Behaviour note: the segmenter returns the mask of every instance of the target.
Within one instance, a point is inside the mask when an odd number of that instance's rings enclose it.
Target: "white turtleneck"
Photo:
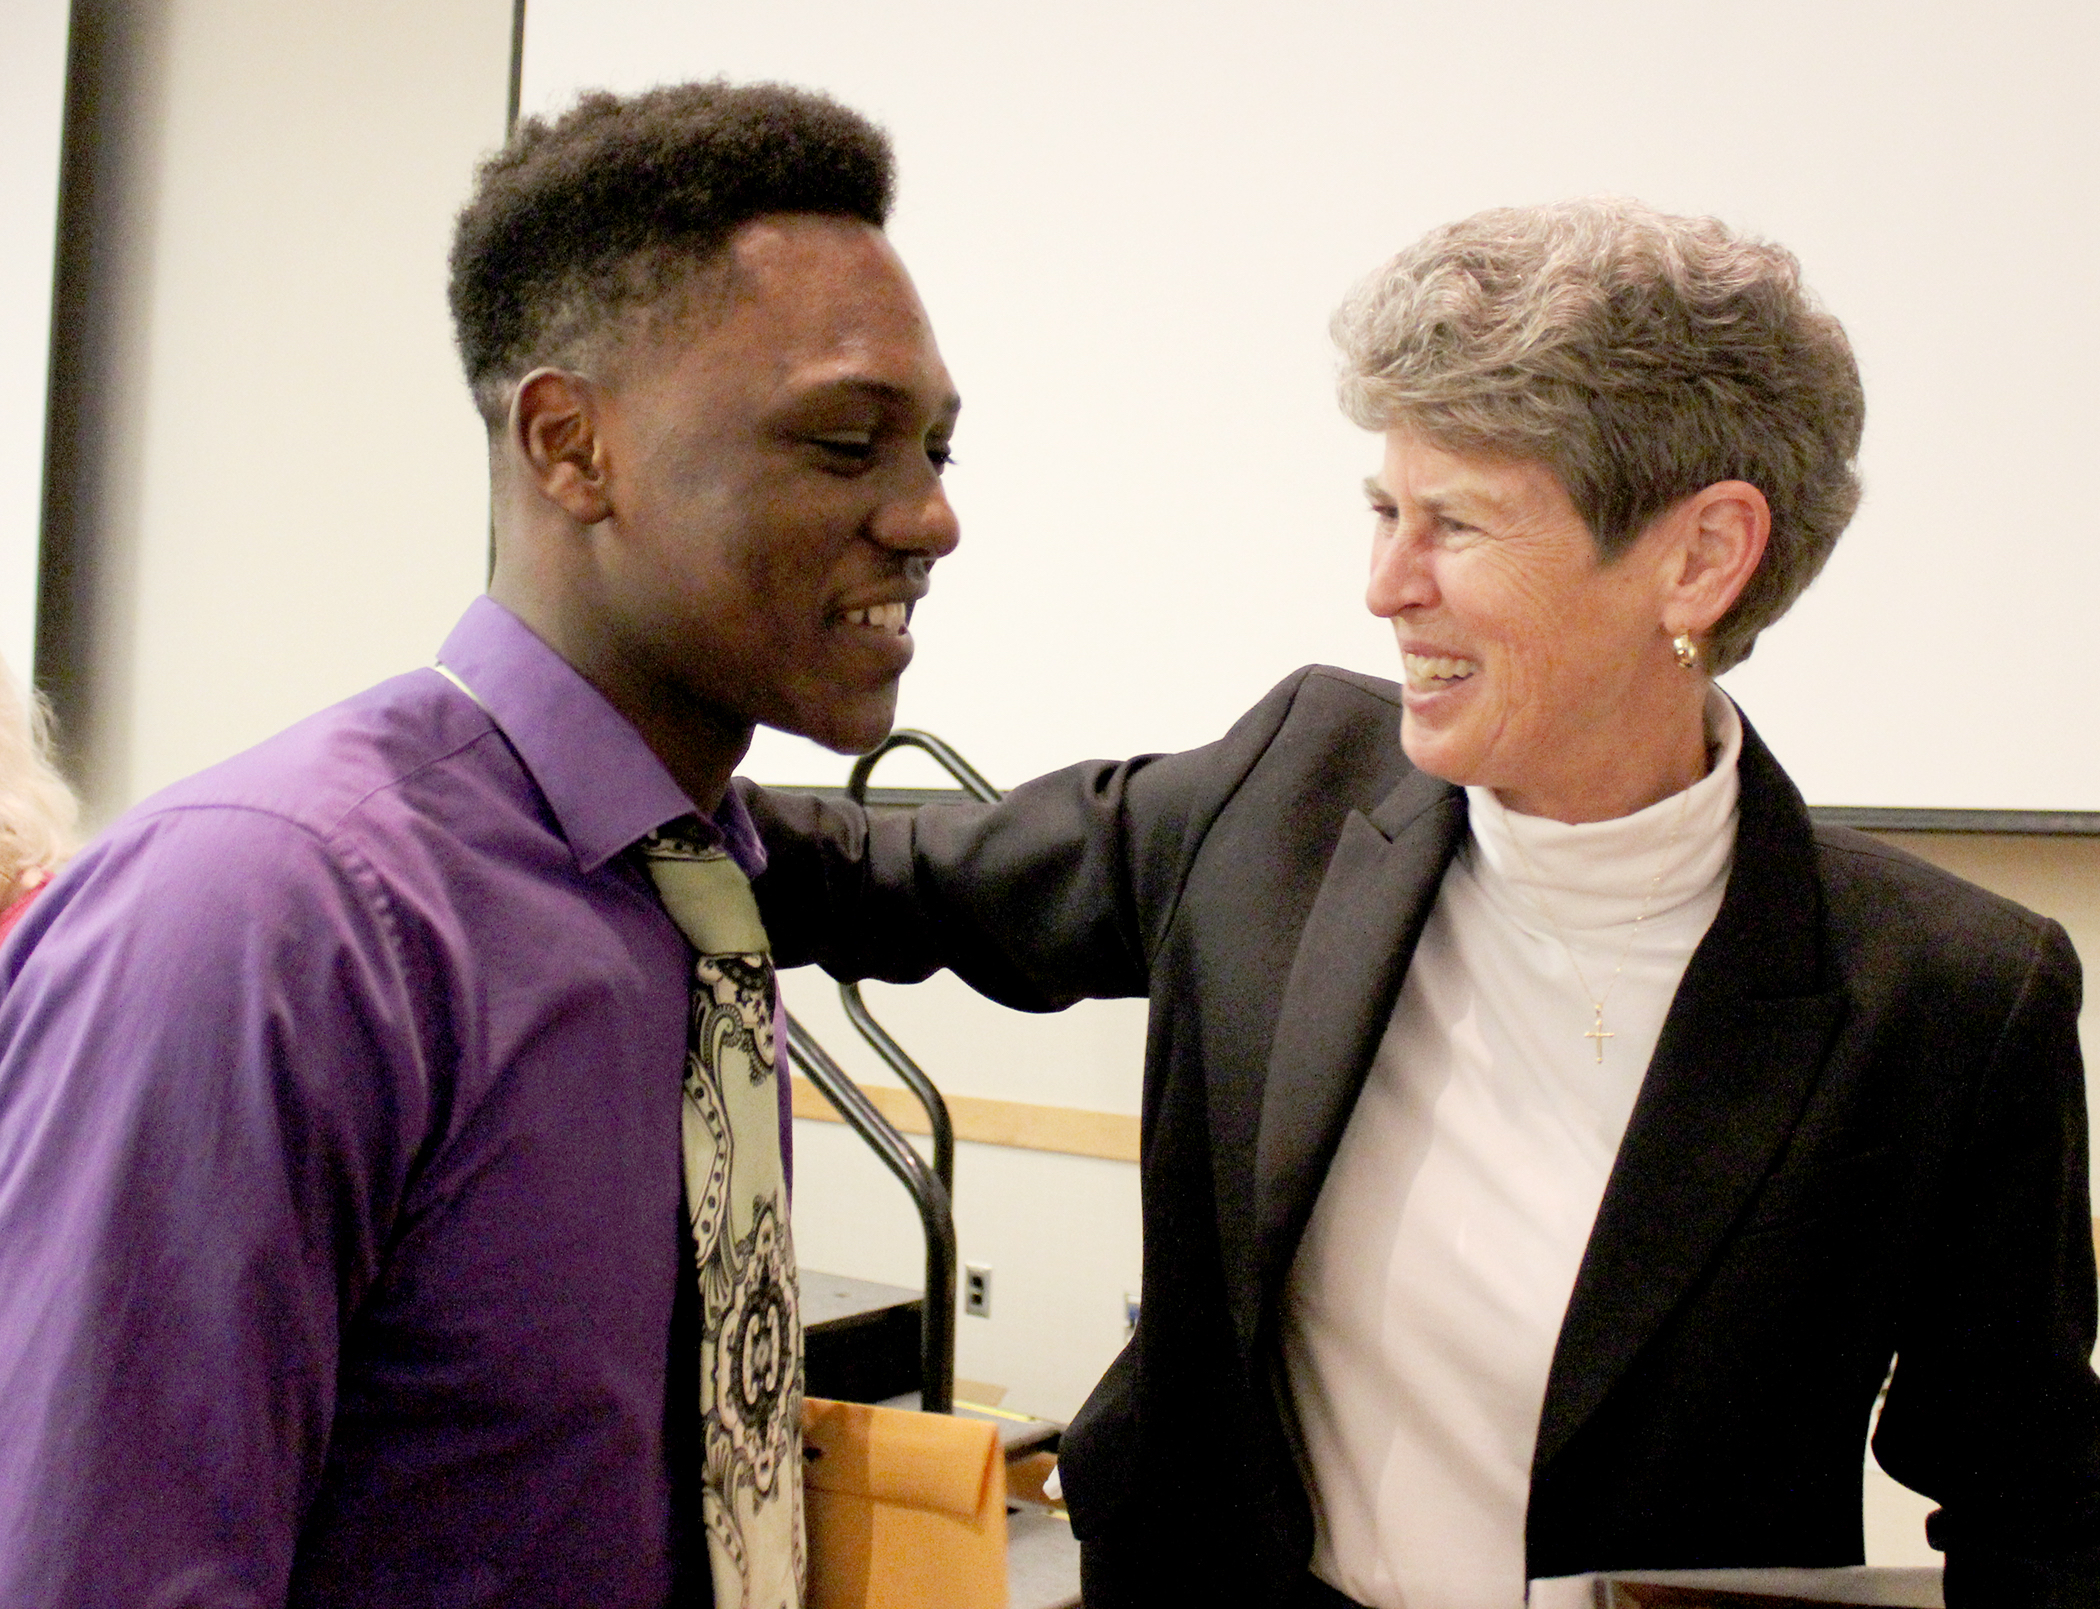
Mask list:
[[[1713,765],[1693,787],[1627,817],[1579,826],[1510,813],[1487,789],[1469,788],[1470,837],[1447,871],[1390,1021],[1290,1272],[1283,1333],[1289,1377],[1302,1427],[1318,1526],[1313,1569],[1326,1582],[1374,1609],[1517,1609],[1525,1602],[1525,1526],[1531,1461],[1553,1348],[1602,1194],[1670,1004],[1689,960],[1720,906],[1735,837],[1740,718],[1717,691],[1705,713]],[[1607,1031],[1601,1066],[1591,1030],[1599,997]]]

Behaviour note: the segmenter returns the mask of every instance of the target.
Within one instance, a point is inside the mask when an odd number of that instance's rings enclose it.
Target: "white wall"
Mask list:
[[[2100,746],[2090,712],[2060,691],[2100,683],[2100,636],[2087,627],[2100,553],[2083,476],[2100,423],[2100,327],[2085,313],[2100,297],[2100,144],[2091,137],[2100,9],[2082,0],[2006,0],[1998,5],[1811,0],[1303,0],[1299,5],[1103,0],[1024,6],[945,0],[803,0],[791,7],[694,0],[531,0],[524,104],[560,104],[580,85],[713,75],[782,77],[830,90],[892,129],[902,172],[893,236],[919,282],[965,402],[950,482],[965,534],[914,622],[922,659],[901,706],[1007,783],[1076,758],[1206,742],[1287,670],[1313,659],[1389,674],[1392,640],[1360,607],[1368,524],[1357,487],[1377,454],[1334,407],[1326,321],[1347,287],[1425,229],[1480,209],[1612,190],[1783,241],[1853,334],[1867,387],[1866,500],[1823,580],[1731,683],[1813,803],[2100,810]],[[769,742],[753,774],[784,782],[829,774],[813,750]]]
[[[264,0],[137,0],[94,10],[112,97],[102,106],[87,313],[94,323],[75,428],[84,446],[72,496],[92,583],[80,620],[89,662],[69,709],[78,775],[97,818],[384,676],[425,662],[484,577],[487,535],[486,467],[481,431],[453,361],[443,291],[450,216],[466,195],[474,160],[502,140],[511,25],[508,0],[368,0],[351,7]]]
[[[10,0],[0,58],[0,215],[9,221],[0,234],[0,660],[25,684],[32,670],[52,289],[66,56],[68,0]]]

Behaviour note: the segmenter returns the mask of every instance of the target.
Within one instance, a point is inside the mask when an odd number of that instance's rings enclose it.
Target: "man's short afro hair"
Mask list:
[[[773,213],[823,214],[885,225],[894,197],[894,162],[887,136],[867,119],[821,94],[782,84],[715,81],[656,88],[629,98],[592,91],[558,119],[529,118],[478,170],[475,192],[458,217],[450,261],[449,300],[466,377],[486,420],[501,422],[515,381],[538,365],[570,361],[621,314],[656,300],[753,218]]]

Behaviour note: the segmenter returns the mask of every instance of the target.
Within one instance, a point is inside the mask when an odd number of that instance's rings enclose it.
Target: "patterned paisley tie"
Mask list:
[[[682,1116],[684,1194],[696,1247],[702,1330],[698,1383],[704,1435],[703,1509],[717,1609],[800,1609],[804,1568],[801,1447],[802,1341],[781,1151],[774,1032],[774,977],[767,940],[747,877],[720,847],[701,842],[697,820],[683,817],[642,841],[642,850],[665,907],[696,950]]]

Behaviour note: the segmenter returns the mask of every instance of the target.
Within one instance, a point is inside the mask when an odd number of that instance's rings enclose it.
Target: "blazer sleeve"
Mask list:
[[[1923,1227],[1932,1254],[1915,1266],[1894,1376],[1873,1446],[1887,1473],[1942,1503],[1928,1530],[1947,1557],[1946,1600],[1951,1609],[2092,1609],[2100,1604],[2100,1386],[2089,1363],[2095,1342],[2095,1265],[2088,1183],[2086,1104],[2077,1030],[2080,984],[2078,960],[2060,926],[2036,921],[2032,952],[1996,1039],[1934,1223]]]
[[[839,980],[918,981],[945,967],[994,1000],[1022,1010],[1054,1011],[1084,999],[1148,994],[1153,958],[1172,915],[1191,862],[1219,811],[1283,729],[1311,666],[1284,680],[1215,744],[1175,754],[1081,763],[1026,783],[995,805],[937,805],[910,812],[869,812],[848,803],[735,783],[765,842],[768,866],[754,885],[778,965],[818,964]]]

